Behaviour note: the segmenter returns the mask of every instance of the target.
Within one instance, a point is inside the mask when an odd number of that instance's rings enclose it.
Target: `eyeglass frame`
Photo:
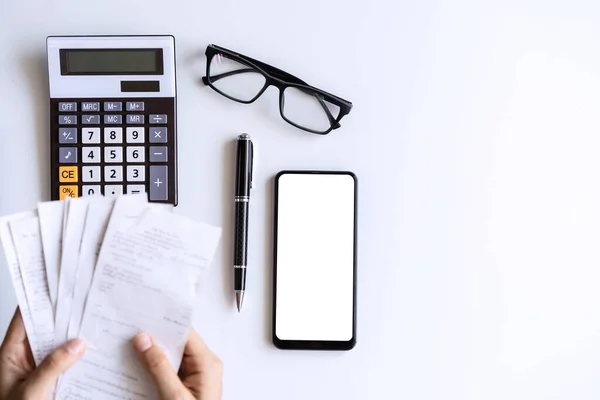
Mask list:
[[[279,102],[280,115],[285,121],[299,129],[312,133],[321,135],[325,135],[329,133],[333,130],[341,127],[340,120],[352,110],[352,103],[332,94],[307,84],[306,82],[284,71],[270,65],[241,54],[210,43],[206,49],[205,54],[207,58],[206,75],[202,79],[204,84],[210,87],[218,93],[234,101],[245,104],[251,104],[263,94],[269,86],[276,86],[280,91]],[[223,92],[213,85],[210,75],[210,67],[213,57],[219,54],[226,54],[228,58],[254,69],[262,75],[265,79],[265,84],[255,97],[250,100],[242,100],[231,96]],[[284,114],[284,92],[287,87],[296,88],[306,93],[307,90],[322,96],[323,100],[317,97],[329,120],[330,124],[330,128],[325,131],[318,131],[300,125],[287,118]],[[339,107],[340,111],[336,119],[334,118],[327,106],[322,102],[324,100]],[[237,70],[220,74],[219,79],[241,72],[250,72],[243,70]]]

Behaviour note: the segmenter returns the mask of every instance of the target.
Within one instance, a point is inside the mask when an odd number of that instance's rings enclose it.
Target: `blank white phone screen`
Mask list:
[[[347,174],[317,174],[282,174],[278,182],[278,198],[276,274],[276,336],[281,340],[348,341],[352,339],[353,331],[355,192],[355,182],[352,176]]]

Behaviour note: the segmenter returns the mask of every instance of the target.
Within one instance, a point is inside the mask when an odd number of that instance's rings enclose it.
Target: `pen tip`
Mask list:
[[[238,312],[241,312],[244,296],[244,291],[236,291],[236,300]]]

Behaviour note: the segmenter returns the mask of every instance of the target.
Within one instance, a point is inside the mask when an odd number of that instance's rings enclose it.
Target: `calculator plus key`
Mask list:
[[[150,192],[149,199],[157,201],[164,201],[168,199],[168,166],[150,166]]]
[[[59,163],[64,164],[73,164],[77,163],[77,150],[79,150],[75,147],[60,147],[59,150]]]
[[[165,127],[151,127],[150,129],[149,140],[150,143],[167,143],[167,128]]]
[[[59,128],[59,144],[77,144],[78,142],[77,132],[77,128]]]

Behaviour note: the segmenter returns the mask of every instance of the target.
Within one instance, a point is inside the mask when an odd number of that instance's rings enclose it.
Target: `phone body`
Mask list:
[[[313,350],[351,350],[356,343],[357,267],[357,178],[353,173],[344,171],[281,171],[275,179],[274,242],[273,306],[273,342],[276,347],[282,349]]]

